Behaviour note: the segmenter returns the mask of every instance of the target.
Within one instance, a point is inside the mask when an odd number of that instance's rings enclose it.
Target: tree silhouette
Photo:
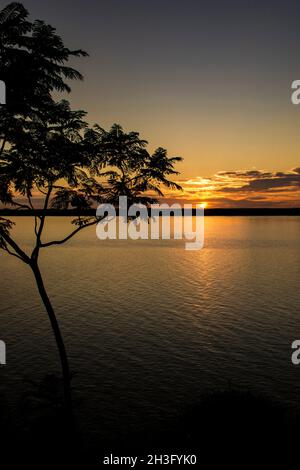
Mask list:
[[[86,212],[100,202],[117,205],[119,196],[126,195],[130,203],[141,202],[148,205],[156,200],[148,192],[162,196],[162,186],[181,188],[167,178],[175,174],[174,165],[181,157],[168,158],[166,150],[158,148],[152,155],[148,153],[146,140],[141,140],[137,132],[124,132],[121,126],[115,124],[108,132],[96,124],[91,129],[85,121],[85,111],[73,111],[66,100],[55,102],[52,91],[71,91],[64,79],[82,79],[80,73],[65,65],[70,57],[87,55],[82,51],[69,51],[53,28],[40,21],[29,23],[27,11],[20,3],[12,3],[0,12],[0,25],[1,45],[0,78],[5,80],[8,92],[7,105],[0,108],[0,136],[2,140],[0,148],[0,202],[19,211],[33,211],[35,243],[30,254],[13,239],[13,222],[8,218],[0,217],[0,249],[24,262],[31,269],[41,298],[49,318],[59,352],[64,386],[64,404],[67,415],[72,416],[71,376],[67,352],[55,313],[45,287],[39,264],[40,251],[51,246],[62,244],[72,239],[78,232],[99,222],[95,211]],[[69,233],[65,238],[44,242],[43,236],[49,208],[77,210]],[[37,212],[37,200],[42,201],[41,210]]]

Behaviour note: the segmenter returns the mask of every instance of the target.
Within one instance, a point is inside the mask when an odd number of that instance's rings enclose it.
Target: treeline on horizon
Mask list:
[[[293,208],[209,208],[204,210],[205,216],[300,216],[300,207]],[[76,209],[69,209],[65,210],[61,209],[49,209],[46,211],[48,216],[94,216],[97,209],[88,209],[83,211],[79,211]],[[31,210],[22,211],[14,209],[0,209],[0,216],[14,216],[12,217],[21,216],[38,216],[46,213],[42,209]],[[158,215],[167,215],[174,216],[174,213],[167,210],[161,210]],[[190,215],[190,211],[184,213],[183,207],[181,210],[182,215]],[[192,215],[196,217],[196,209],[192,208]],[[151,213],[151,208],[148,208],[149,217]],[[118,209],[116,207],[116,214],[119,215]],[[181,209],[176,209],[177,213]]]

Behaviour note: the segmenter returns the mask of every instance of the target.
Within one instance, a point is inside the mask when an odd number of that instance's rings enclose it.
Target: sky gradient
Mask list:
[[[97,122],[106,128],[116,121],[127,130],[136,130],[149,141],[151,150],[161,145],[168,149],[170,155],[180,155],[185,159],[178,167],[185,190],[181,195],[170,194],[166,196],[208,203],[209,207],[247,206],[300,206],[299,156],[300,148],[300,107],[291,104],[291,82],[300,78],[300,1],[253,0],[183,1],[171,0],[116,0],[112,1],[92,0],[54,0],[50,1],[24,0],[24,4],[34,18],[43,19],[55,26],[69,48],[84,48],[91,57],[72,62],[85,76],[84,83],[73,83],[70,98],[73,107],[87,110],[89,123]]]

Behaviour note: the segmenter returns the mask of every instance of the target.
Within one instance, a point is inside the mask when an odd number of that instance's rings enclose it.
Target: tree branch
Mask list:
[[[48,187],[48,190],[46,195],[44,204],[43,213],[41,217],[40,218],[40,224],[36,234],[36,245],[32,253],[31,258],[31,259],[36,260],[37,260],[39,252],[39,250],[41,246],[41,237],[45,223],[46,211],[47,210],[50,197],[52,191],[52,187],[51,183]]]
[[[18,203],[15,201],[12,202],[13,205],[19,207],[17,208],[31,210],[31,207],[29,205],[25,204]]]
[[[97,219],[93,221],[79,227],[72,232],[66,237],[64,239],[58,240],[53,241],[45,243],[41,243],[40,246],[41,248],[48,247],[54,245],[58,245],[62,244],[66,242],[72,238],[79,232],[85,228],[88,227],[92,226],[99,222],[102,219]]]
[[[15,252],[17,254],[14,256],[18,256],[21,259],[27,264],[30,264],[30,260],[31,261],[29,257],[8,234],[3,232],[2,234],[1,232],[1,237],[6,241]],[[13,256],[13,253],[9,253],[12,254]],[[8,251],[8,250],[9,249],[5,250]]]
[[[38,218],[41,219],[38,216],[34,215],[35,223],[34,229],[36,237],[38,236]],[[31,197],[28,195],[27,194],[28,201],[32,211],[34,212],[35,210],[34,206],[33,206]]]
[[[1,248],[5,251],[10,255],[15,257],[23,261],[24,261],[22,257],[17,254],[13,252],[6,246],[5,247]]]

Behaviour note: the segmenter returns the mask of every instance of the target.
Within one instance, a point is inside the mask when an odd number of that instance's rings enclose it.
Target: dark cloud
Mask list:
[[[286,188],[292,190],[299,191],[300,185],[300,171],[285,172],[267,173],[256,171],[248,171],[244,172],[227,172],[226,175],[231,177],[227,184],[220,188],[216,189],[217,192],[233,193],[244,192],[264,192],[282,188]],[[247,183],[239,187],[236,186],[236,180],[247,178]]]
[[[271,177],[273,173],[267,172],[263,172],[256,170],[250,170],[246,171],[222,171],[217,173],[217,176],[226,177],[230,177],[235,178],[235,177],[248,179],[249,178],[258,178]]]

